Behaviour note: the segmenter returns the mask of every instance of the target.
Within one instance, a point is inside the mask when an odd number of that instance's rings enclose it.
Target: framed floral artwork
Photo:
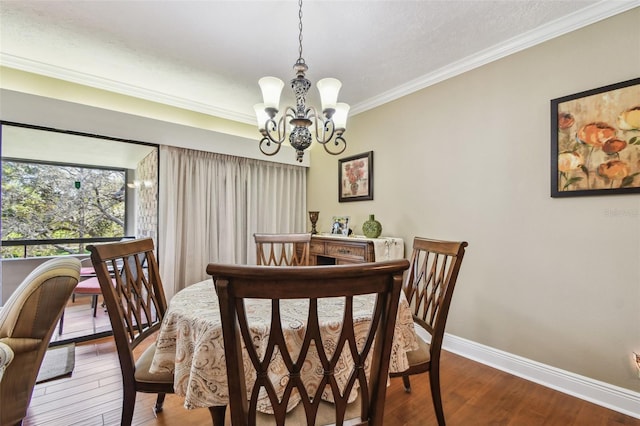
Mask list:
[[[618,83],[551,100],[551,197],[557,197],[635,193],[640,192],[640,78]]]
[[[338,194],[339,202],[369,200],[373,200],[373,151],[364,153],[344,158],[338,160],[339,169],[338,190]]]

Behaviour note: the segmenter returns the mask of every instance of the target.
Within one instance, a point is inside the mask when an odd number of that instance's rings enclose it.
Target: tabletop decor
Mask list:
[[[341,159],[339,159],[339,177],[338,182],[339,186],[338,190],[339,202],[369,200],[373,200],[373,151],[368,152]]]
[[[371,238],[378,238],[380,235],[382,230],[382,226],[380,222],[376,220],[374,215],[370,214],[368,220],[363,223],[362,228],[363,233],[366,237]]]
[[[330,233],[339,235],[348,236],[349,234],[349,224],[350,216],[333,216],[332,220],[332,224]]]
[[[318,233],[316,226],[319,216],[319,211],[309,211],[309,218],[312,225],[311,234],[315,234],[314,235]]]
[[[640,192],[640,108],[640,78],[626,81],[590,90],[551,100],[551,197],[557,197],[635,193]]]

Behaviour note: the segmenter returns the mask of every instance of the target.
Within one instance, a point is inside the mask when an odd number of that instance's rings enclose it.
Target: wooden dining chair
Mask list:
[[[299,233],[277,234],[256,233],[254,236],[257,252],[257,264],[268,266],[305,266],[309,265],[309,260],[311,233]]]
[[[441,397],[439,368],[442,343],[448,314],[454,290],[467,242],[442,241],[416,237],[413,242],[413,250],[408,271],[403,285],[403,289],[412,311],[415,325],[421,327],[430,337],[426,342],[418,332],[419,349],[407,353],[410,368],[404,372],[390,373],[390,377],[402,376],[406,392],[411,392],[409,376],[422,373],[429,373],[430,387],[438,425],[445,426],[445,420]]]
[[[136,347],[151,337],[159,328],[167,308],[167,304],[154,252],[154,244],[150,238],[120,242],[88,246],[109,316],[117,349],[123,381],[123,401],[120,425],[131,425],[137,392],[158,394],[153,414],[161,412],[165,394],[174,392],[174,378],[171,372],[152,374],[148,372],[156,347],[154,342],[136,359],[134,352]]]
[[[307,425],[342,424],[345,419],[358,419],[355,424],[370,425],[382,425],[391,349],[402,281],[402,273],[408,266],[407,259],[374,263],[330,266],[289,267],[277,268],[260,266],[209,264],[206,271],[213,277],[220,307],[229,393],[231,420],[232,425],[274,424]],[[299,299],[308,305],[308,321],[300,327],[293,338],[301,341],[299,353],[292,353],[289,343],[292,336],[285,335],[282,324],[281,305],[285,299]],[[271,306],[270,328],[266,339],[259,343],[253,341],[244,304],[245,298],[270,300]],[[329,297],[344,298],[345,307],[343,318],[334,318],[337,325],[341,323],[337,340],[325,341],[319,326],[319,299]],[[369,326],[356,336],[355,327],[361,322],[354,322],[354,296],[372,294],[376,299]],[[336,381],[337,371],[345,365],[339,363],[341,354],[352,358],[347,382]],[[285,379],[275,379],[280,386],[286,380],[285,389],[279,393],[275,389],[271,372],[274,364],[286,369]],[[267,395],[274,414],[265,414],[257,411],[258,397]],[[245,367],[250,366],[254,371],[249,384],[245,380]],[[313,370],[308,367],[312,355],[315,363],[319,358],[321,367]],[[300,396],[300,402],[288,412],[288,406],[295,404],[292,395]],[[355,401],[349,402],[349,397],[354,389],[357,394]],[[248,356],[243,364],[244,347]],[[336,403],[326,402],[327,396]]]

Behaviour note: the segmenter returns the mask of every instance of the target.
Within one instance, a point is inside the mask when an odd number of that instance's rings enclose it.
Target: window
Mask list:
[[[84,253],[84,242],[67,241],[77,239],[113,237],[124,237],[126,226],[126,181],[127,173],[125,169],[25,161],[4,158],[2,164],[2,257],[24,257],[75,254]],[[42,240],[44,245],[31,245],[11,246],[6,243],[14,240]]]

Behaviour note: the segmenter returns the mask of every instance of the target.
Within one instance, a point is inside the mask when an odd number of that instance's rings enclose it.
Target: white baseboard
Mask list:
[[[585,377],[477,343],[454,335],[446,334],[443,343],[443,348],[448,351],[525,379],[576,397],[613,410],[635,418],[640,418],[640,393]]]

